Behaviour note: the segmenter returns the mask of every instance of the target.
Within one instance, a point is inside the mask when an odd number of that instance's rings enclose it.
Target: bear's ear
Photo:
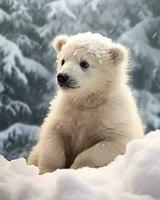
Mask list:
[[[115,47],[111,47],[108,52],[109,60],[111,64],[116,65],[120,64],[124,61],[128,60],[128,52],[127,48],[126,48],[123,46],[119,44],[115,45]]]
[[[53,41],[53,46],[55,49],[57,53],[62,50],[62,47],[65,43],[66,45],[67,39],[68,41],[69,36],[65,35],[60,35],[56,37],[55,38]]]

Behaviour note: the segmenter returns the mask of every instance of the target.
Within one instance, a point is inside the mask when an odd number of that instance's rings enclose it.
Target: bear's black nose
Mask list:
[[[68,80],[69,78],[69,76],[67,74],[63,73],[59,73],[57,76],[58,83],[61,85],[65,84]]]

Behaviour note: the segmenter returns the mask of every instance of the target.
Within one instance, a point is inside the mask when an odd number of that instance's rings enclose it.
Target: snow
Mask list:
[[[160,192],[159,188],[160,182],[160,161],[159,157],[160,153],[160,130],[148,134],[142,139],[138,139],[133,141],[128,144],[125,155],[119,156],[110,164],[104,167],[95,169],[86,167],[78,170],[66,169],[58,170],[52,173],[47,173],[43,175],[38,175],[38,169],[33,166],[27,166],[26,161],[22,158],[8,162],[4,157],[0,156],[0,196],[2,200],[75,200],[79,199],[84,200],[154,200],[160,200]]]
[[[72,6],[78,6],[83,5],[81,6],[87,5],[89,0],[82,0],[84,1],[80,0],[75,0],[77,1],[73,0],[69,0],[71,1],[65,0],[64,0],[66,3]]]
[[[134,91],[135,96],[137,100],[138,105],[141,116],[144,122],[149,125],[155,128],[156,129],[160,127],[160,120],[159,116],[160,110],[160,104],[159,100],[155,97],[149,92],[144,90],[140,90],[138,91]]]
[[[48,70],[44,68],[45,67],[41,65],[41,64],[34,60],[24,57],[24,66],[26,73],[32,73],[37,74],[35,75],[41,77],[45,79],[49,79],[51,76],[51,75]]]
[[[22,4],[22,0],[20,3],[19,0],[15,0],[13,1],[12,2],[12,6],[13,6],[12,8],[13,10],[11,14],[12,18],[13,21],[14,19],[15,23],[15,24],[17,28],[22,25],[22,26],[25,25],[24,20],[25,18],[25,22],[29,23],[32,22],[32,18],[29,13],[28,10],[28,9],[24,4],[23,6],[24,2]]]
[[[16,57],[21,61],[19,62],[23,63],[23,57],[21,52],[17,46],[16,45],[16,44],[8,40],[4,37],[0,35],[0,47],[4,49],[4,54],[9,54],[7,57],[7,59],[5,60],[3,61],[7,61],[7,60],[8,59],[12,65],[16,64],[14,62],[14,58]]]
[[[26,123],[30,124],[35,123],[40,124],[47,111],[49,101],[55,94],[55,83],[52,79],[55,74],[56,69],[52,70],[55,62],[56,56],[51,44],[53,38],[59,34],[66,34],[71,35],[80,32],[86,32],[88,31],[101,33],[106,36],[110,37],[115,41],[122,41],[130,50],[132,61],[130,58],[130,66],[131,82],[133,80],[133,86],[139,94],[138,101],[140,110],[144,123],[148,127],[146,131],[160,128],[160,96],[160,61],[160,20],[159,16],[160,1],[128,0],[120,1],[122,0],[68,0],[41,0],[37,1],[33,0],[0,0],[0,34],[4,36],[0,36],[0,77],[3,72],[5,74],[0,81],[0,112],[1,119],[0,128],[2,130],[11,126],[16,122]],[[16,132],[20,128],[14,128],[15,135],[12,134],[13,138],[5,140],[4,146],[8,146],[9,141],[12,148],[6,149],[5,154],[6,158],[11,159],[10,152],[13,156],[13,151],[19,152],[19,146],[24,151],[24,146],[29,144],[32,147],[32,142],[27,140],[26,136],[17,141]],[[32,116],[28,115],[27,108],[25,115],[17,110],[20,108],[25,108],[25,103],[32,111]],[[97,46],[88,49],[93,50],[101,62],[103,58],[102,51],[97,52]],[[15,106],[14,100],[24,102],[20,107]],[[23,155],[18,153],[14,157],[16,158]],[[48,76],[48,68],[52,75]],[[140,90],[146,90],[146,94]]]
[[[62,0],[58,0],[60,1],[54,1],[50,3],[49,3],[45,6],[48,7],[50,10],[51,8],[51,11],[48,15],[48,20],[50,20],[59,13],[61,13],[61,15],[67,15],[65,16],[69,17],[74,20],[76,19],[76,15],[69,9],[66,2]]]
[[[16,43],[20,48],[24,48],[29,50],[27,51],[31,51],[33,47],[33,43],[29,38],[27,35],[21,34],[20,34],[17,39],[16,42]]]
[[[0,8],[0,24],[4,22],[5,20],[9,21],[10,20],[10,16],[3,10]]]
[[[89,53],[91,53],[95,54],[95,55],[100,62],[100,59],[105,57],[107,52],[106,53],[106,48],[105,44],[106,45],[108,46],[112,44],[112,40],[109,38],[104,37],[102,34],[96,33],[92,34],[91,32],[87,32],[85,33],[80,33],[74,36],[72,36],[73,40],[79,42],[79,39],[80,41],[82,36],[82,38],[81,45],[85,48],[86,48]],[[85,35],[85,40],[84,38]]]
[[[0,93],[2,93],[5,89],[3,83],[2,85],[2,81],[0,81]]]
[[[6,107],[7,111],[8,111],[14,116],[18,115],[16,114],[19,113],[21,111],[23,114],[28,113],[30,116],[32,113],[32,112],[28,105],[20,101],[16,100],[11,100],[13,101],[10,101]]]
[[[151,46],[150,43],[149,36],[148,36],[150,33],[152,38],[156,37],[157,33],[158,32],[154,32],[160,24],[160,16],[155,18],[150,18],[143,21],[138,24],[132,29],[126,32],[119,38],[119,42],[123,43],[129,47],[134,53],[135,58],[141,57],[149,60],[148,62],[150,61],[153,67],[155,66],[159,66],[160,60],[160,53],[159,49]],[[138,67],[136,64],[135,67]]]
[[[12,125],[7,129],[5,130],[0,132],[0,152],[2,152],[4,140],[5,142],[9,137],[10,135],[10,137],[23,136],[27,136],[30,141],[36,141],[38,137],[39,131],[39,127],[34,125],[29,125],[20,123],[16,123]]]
[[[5,56],[2,60],[1,63],[2,61],[5,65],[4,66],[4,73],[11,75],[13,71],[15,71],[20,80],[25,84],[29,83],[28,82],[25,76],[20,70],[20,69],[16,67],[17,64],[16,61],[17,58],[19,62],[22,66],[23,64],[23,56],[20,50],[15,43],[8,40],[4,37],[0,35],[0,48]]]
[[[103,2],[104,4],[104,0],[93,0],[95,1],[90,1],[88,5],[90,8],[91,6],[91,10],[95,12],[98,12],[98,6],[102,4]]]

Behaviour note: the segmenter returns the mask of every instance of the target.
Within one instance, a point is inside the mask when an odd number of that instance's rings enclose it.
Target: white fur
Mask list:
[[[143,126],[140,119],[135,102],[127,82],[128,78],[127,73],[128,58],[127,49],[121,45],[115,43],[109,39],[99,34],[86,33],[82,33],[74,36],[60,36],[55,39],[54,43],[57,53],[57,73],[66,73],[76,81],[77,89],[64,89],[60,88],[56,97],[51,103],[50,109],[48,115],[45,119],[41,129],[41,134],[38,143],[33,149],[29,156],[28,163],[37,165],[42,173],[55,170],[58,168],[77,168],[85,166],[98,167],[106,165],[114,159],[118,154],[123,154],[127,143],[135,138],[143,137]],[[89,63],[90,67],[84,71],[79,64],[81,60],[85,60]],[[61,66],[61,59],[65,59],[65,64]]]

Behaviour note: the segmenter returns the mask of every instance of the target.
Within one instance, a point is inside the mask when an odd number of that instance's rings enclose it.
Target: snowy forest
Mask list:
[[[52,47],[52,40],[58,34],[72,34],[89,31],[94,32],[98,32],[111,38],[116,41],[120,42],[130,49],[130,54],[130,84],[133,89],[137,102],[140,113],[146,128],[146,132],[160,128],[160,1],[154,0],[62,0],[0,0],[0,154],[3,154],[8,160],[20,157],[26,157],[28,152],[37,139],[40,126],[44,118],[47,111],[49,102],[54,96],[56,92],[55,75],[55,53]]]

